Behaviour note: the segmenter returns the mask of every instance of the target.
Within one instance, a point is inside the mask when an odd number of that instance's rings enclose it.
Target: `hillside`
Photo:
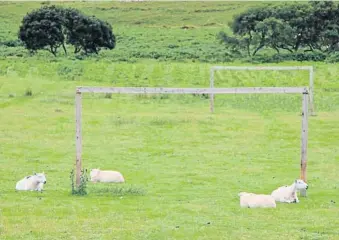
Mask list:
[[[115,50],[111,51],[103,51],[100,55],[113,61],[135,61],[140,58],[180,60],[222,61],[228,58],[225,49],[216,39],[217,32],[228,28],[227,23],[231,20],[233,15],[240,12],[249,7],[258,6],[264,4],[270,4],[267,2],[259,4],[256,2],[225,2],[81,2],[73,3],[67,2],[63,3],[55,2],[53,4],[76,8],[84,12],[85,14],[94,15],[109,22],[113,27],[113,31],[117,37],[117,46]],[[37,2],[13,3],[5,2],[0,4],[0,16],[3,20],[0,24],[0,42],[8,41],[17,39],[17,33],[22,19],[26,13],[45,4]],[[20,47],[8,48],[0,45],[1,52],[0,56],[28,56],[27,51]],[[39,55],[49,55],[48,53],[40,52]]]

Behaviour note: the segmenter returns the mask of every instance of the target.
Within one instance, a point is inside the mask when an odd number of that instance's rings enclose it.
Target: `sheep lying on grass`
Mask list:
[[[31,191],[35,190],[38,191],[42,191],[43,189],[44,184],[46,184],[46,178],[44,172],[42,173],[36,173],[33,175],[24,177],[24,178],[17,182],[16,186],[16,190],[22,190],[26,191],[30,190]]]
[[[292,203],[299,203],[299,200],[297,196],[297,191],[304,190],[308,189],[308,185],[302,180],[300,179],[296,179],[293,184],[292,184],[289,186],[284,186],[280,187],[272,192],[271,195],[277,202]]]
[[[244,192],[240,192],[238,195],[240,198],[240,206],[243,208],[276,208],[276,203],[274,199],[271,195],[257,194]]]
[[[124,178],[120,172],[114,171],[106,171],[98,169],[92,169],[90,173],[91,181],[94,182],[104,182],[108,183],[109,182],[120,183],[125,182]]]

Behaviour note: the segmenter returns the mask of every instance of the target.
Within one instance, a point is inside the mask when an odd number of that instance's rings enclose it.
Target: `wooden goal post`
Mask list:
[[[82,135],[81,131],[82,99],[82,93],[107,93],[118,94],[122,93],[127,94],[212,94],[275,94],[279,93],[292,94],[303,94],[302,103],[302,116],[301,139],[301,157],[300,164],[301,162],[300,178],[306,182],[307,158],[308,128],[308,97],[309,91],[308,87],[261,87],[227,88],[164,88],[134,87],[89,87],[83,86],[76,88],[75,101],[76,132],[76,159],[75,163],[76,169],[76,186],[79,187],[80,183],[81,170],[82,166]],[[301,194],[306,197],[306,191]]]

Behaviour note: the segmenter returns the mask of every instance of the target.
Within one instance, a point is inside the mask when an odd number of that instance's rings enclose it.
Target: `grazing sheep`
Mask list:
[[[17,182],[16,186],[16,190],[21,190],[26,191],[30,190],[31,191],[35,190],[38,191],[42,191],[43,189],[44,184],[46,184],[46,178],[44,172],[42,173],[34,173],[34,175],[24,177],[24,178]]]
[[[272,192],[271,195],[272,196],[274,197],[275,201],[279,202],[292,203],[299,203],[299,200],[297,196],[297,191],[304,190],[308,189],[308,185],[302,180],[301,179],[297,179],[289,186],[284,186],[280,187]]]
[[[92,183],[93,182],[111,182],[118,183],[125,182],[124,178],[120,172],[115,171],[111,171],[96,169],[92,169],[90,173]]]
[[[243,208],[276,208],[276,203],[274,199],[271,195],[257,194],[244,192],[240,192],[238,195],[240,198],[240,206]]]

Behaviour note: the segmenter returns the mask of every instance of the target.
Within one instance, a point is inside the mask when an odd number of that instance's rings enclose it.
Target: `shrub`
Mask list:
[[[78,188],[76,188],[74,180],[75,173],[74,175],[74,169],[72,169],[70,173],[71,185],[71,191],[72,195],[79,195],[84,196],[82,195],[87,195],[87,189],[86,191],[88,179],[87,174],[87,169],[85,170],[86,169],[81,170],[80,180],[80,184]]]
[[[32,95],[32,91],[29,87],[27,90],[26,88],[25,95],[26,96],[32,96],[33,94]]]
[[[328,63],[334,63],[339,62],[339,53],[335,52],[337,53],[333,53],[328,56],[327,57],[325,61]]]
[[[1,42],[0,41],[0,45],[3,45],[9,47],[16,47],[23,46],[23,42],[22,42],[19,40],[9,40]]]
[[[313,52],[297,52],[293,53],[275,54],[271,55],[267,54],[257,55],[252,57],[244,58],[243,60],[244,62],[259,63],[277,63],[285,61],[324,61],[326,58],[326,54],[321,52],[315,51]]]
[[[105,98],[111,99],[112,97],[112,93],[106,93],[104,97]]]

